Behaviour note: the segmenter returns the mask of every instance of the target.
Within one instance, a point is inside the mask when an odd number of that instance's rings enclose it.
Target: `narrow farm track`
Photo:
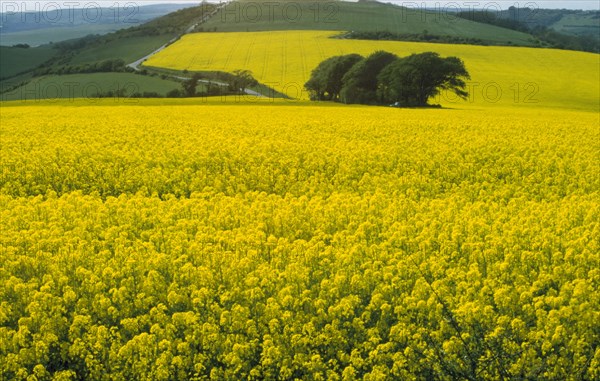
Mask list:
[[[171,40],[154,51],[143,57],[127,65],[127,67],[134,69],[136,71],[141,71],[143,63],[153,56],[159,53],[178,40],[184,35],[193,32],[197,26],[206,22],[228,4],[227,2],[221,4],[212,12],[204,17],[198,22],[188,28],[185,32]],[[229,86],[227,84],[222,82],[205,80],[200,80],[197,82],[202,83],[211,84],[223,87]],[[247,95],[259,97],[266,97],[266,96],[256,91],[248,89],[244,89],[244,93]],[[188,80],[190,77],[178,76],[172,76],[171,78],[182,80]]]
[[[151,57],[160,52],[181,38],[183,35],[192,33],[198,25],[205,23],[213,16],[218,13],[220,9],[224,8],[229,2],[225,2],[218,5],[213,12],[204,16],[203,18],[196,23],[192,25],[181,34],[175,37],[168,42],[149,54],[127,65],[129,67],[137,71],[141,71],[140,66]]]

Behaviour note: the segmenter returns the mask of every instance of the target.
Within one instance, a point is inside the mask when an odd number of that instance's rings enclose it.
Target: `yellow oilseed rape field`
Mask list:
[[[463,59],[472,78],[468,87],[472,97],[466,102],[457,99],[450,93],[443,94],[439,100],[441,104],[452,107],[483,106],[541,106],[598,110],[600,99],[600,72],[600,56],[596,54],[549,49],[438,44],[410,42],[353,40],[331,38],[340,32],[322,31],[270,31],[266,32],[224,33],[199,33],[187,35],[177,42],[148,60],[144,65],[181,70],[232,72],[237,69],[248,69],[261,82],[292,98],[309,99],[303,87],[313,69],[322,61],[330,57],[343,54],[358,53],[364,56],[381,49],[402,56],[429,51],[437,52],[443,56],[457,56]]]
[[[28,104],[2,103],[0,202],[0,372],[5,380],[458,380],[546,379],[591,380],[600,378],[600,292],[600,210],[598,113],[534,108],[411,110],[270,101],[236,103],[194,100],[84,101]],[[181,65],[206,65],[198,56],[186,63],[182,51]],[[156,58],[156,64],[178,50],[178,45]],[[296,64],[310,69],[312,60]]]

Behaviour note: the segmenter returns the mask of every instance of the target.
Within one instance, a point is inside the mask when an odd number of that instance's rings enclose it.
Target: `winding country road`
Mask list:
[[[173,43],[180,39],[183,35],[188,34],[193,32],[197,26],[207,21],[213,16],[218,13],[218,11],[226,6],[228,2],[221,3],[209,14],[204,15],[201,20],[187,28],[183,33],[175,37],[168,42],[149,54],[127,65],[129,67],[137,71],[141,70],[139,67],[141,64],[154,55],[160,52]]]
[[[167,48],[170,45],[180,39],[183,35],[188,34],[193,32],[197,26],[209,20],[213,16],[218,13],[219,10],[226,6],[228,2],[218,4],[214,11],[206,15],[198,22],[188,28],[180,35],[174,38],[154,51],[143,57],[127,65],[126,66],[136,71],[141,71],[140,66],[151,57]],[[219,86],[224,87],[229,85],[225,83],[215,81],[203,80],[199,80],[200,83],[208,83]],[[262,94],[253,90],[248,89],[244,89],[245,94],[260,97],[267,97]],[[173,78],[184,80],[189,80],[189,77],[170,76]]]
[[[167,43],[156,50],[134,62],[127,65],[127,67],[129,67],[137,71],[140,71],[140,65],[154,55],[162,51],[163,50],[172,43],[176,41],[179,38],[174,38]]]

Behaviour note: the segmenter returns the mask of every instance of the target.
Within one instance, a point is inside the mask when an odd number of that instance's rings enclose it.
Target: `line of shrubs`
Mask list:
[[[186,92],[186,89],[174,89],[166,93],[166,98],[178,98],[197,97],[201,97],[218,96],[233,95],[237,92],[231,92],[228,88],[214,85],[210,87],[205,91],[195,91],[192,93]]]
[[[483,40],[476,38],[469,38],[456,36],[436,35],[432,35],[426,29],[421,33],[414,33],[410,34],[404,33],[394,33],[387,31],[354,31],[344,34],[340,38],[364,40],[404,41],[415,42],[444,43],[451,44],[487,45],[490,45]]]
[[[111,90],[104,92],[97,93],[94,97],[101,98],[176,98],[199,97],[221,96],[238,94],[230,90],[226,87],[217,86],[213,86],[205,91],[200,91],[196,92],[192,95],[188,94],[182,89],[174,89],[169,91],[164,95],[157,92],[151,92],[147,91],[141,92],[135,92],[131,94],[127,93],[126,89]]]
[[[121,59],[111,59],[89,64],[75,65],[68,65],[56,67],[57,66],[46,65],[42,64],[41,66],[34,70],[33,75],[36,76],[40,76],[53,74],[62,75],[70,74],[89,73],[123,72],[134,72],[135,70],[129,67],[127,67],[125,61]]]

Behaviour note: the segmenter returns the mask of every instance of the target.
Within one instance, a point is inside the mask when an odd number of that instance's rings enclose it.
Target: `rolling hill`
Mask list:
[[[190,7],[190,4],[175,4],[141,5],[132,2],[126,3],[115,3],[115,7],[103,8],[96,3],[86,3],[87,8],[73,8],[73,6],[82,5],[74,2],[63,5],[56,3],[48,3],[42,7],[37,3],[38,12],[20,12],[22,4],[12,3],[1,8],[7,12],[0,14],[0,46],[11,46],[17,44],[28,44],[32,46],[36,46],[79,38],[92,34],[97,34],[101,35],[144,24],[152,20],[184,8]],[[36,5],[32,5],[29,9],[35,9]]]
[[[598,13],[594,14],[591,12],[585,12],[581,13],[575,13],[566,15],[550,26],[557,31],[577,35],[586,35],[600,39],[600,16]]]
[[[494,26],[482,24],[459,18],[447,12],[415,9],[374,2],[306,2],[284,1],[275,3],[266,1],[237,1],[228,4],[216,16],[200,27],[202,31],[238,32],[276,30],[327,30],[350,31],[387,31],[398,34],[419,34],[426,30],[428,34],[478,39],[490,44],[501,44],[534,45],[534,39],[528,34]]]
[[[109,60],[135,61],[176,38],[182,33],[196,30],[146,63],[148,68],[180,70],[177,76],[187,76],[182,70],[231,72],[236,69],[250,69],[263,84],[272,83],[271,87],[292,97],[306,98],[300,92],[311,71],[321,60],[334,55],[352,52],[367,54],[377,49],[386,49],[401,55],[428,50],[463,58],[472,74],[475,98],[473,103],[488,102],[493,92],[501,91],[497,103],[503,104],[536,101],[540,104],[565,105],[587,108],[598,99],[595,86],[587,86],[599,76],[585,68],[598,63],[593,55],[570,54],[547,50],[491,48],[461,45],[335,39],[329,38],[342,32],[371,32],[386,31],[400,35],[425,36],[445,36],[462,41],[493,45],[532,45],[537,42],[529,34],[460,18],[444,12],[422,11],[373,2],[361,3],[335,2],[314,3],[308,2],[288,2],[278,3],[238,1],[228,4],[206,22],[199,22],[215,9],[213,5],[207,4],[178,11],[135,27],[121,30],[104,36],[79,39],[55,44],[54,57],[45,62],[52,50],[44,47],[26,52],[3,49],[1,76],[3,89],[11,88],[38,76],[60,74],[63,68],[83,67]],[[549,80],[551,76],[560,79],[563,72],[570,72],[568,79]],[[491,93],[484,96],[483,91]]]
[[[45,62],[55,55],[56,55],[56,51],[49,46],[34,48],[23,48],[0,46],[0,79],[4,79],[15,76],[33,69]]]
[[[27,98],[43,98],[45,93],[32,94],[31,89],[41,88],[37,84],[55,83],[62,89],[66,89],[73,78],[62,75],[66,72],[72,74],[77,73],[76,77],[82,86],[95,81],[88,69],[108,60],[116,62],[130,63],[144,56],[172,40],[201,21],[207,13],[214,9],[214,5],[204,4],[204,5],[176,11],[142,24],[101,36],[91,36],[28,49],[9,47],[1,47],[0,90],[3,99],[15,99],[16,94],[28,94]],[[159,87],[150,86],[148,91],[154,92],[156,88],[163,90],[181,86],[176,82],[153,78],[149,81],[155,84],[160,83]],[[109,73],[101,76],[101,87],[106,88],[109,74],[114,74],[116,78],[110,83],[122,83],[123,73]],[[148,81],[143,77],[128,74],[130,79],[137,81],[140,89],[147,89]],[[30,80],[35,83],[28,87]],[[166,95],[165,91],[160,91],[161,95]],[[35,33],[44,33],[43,29]]]

